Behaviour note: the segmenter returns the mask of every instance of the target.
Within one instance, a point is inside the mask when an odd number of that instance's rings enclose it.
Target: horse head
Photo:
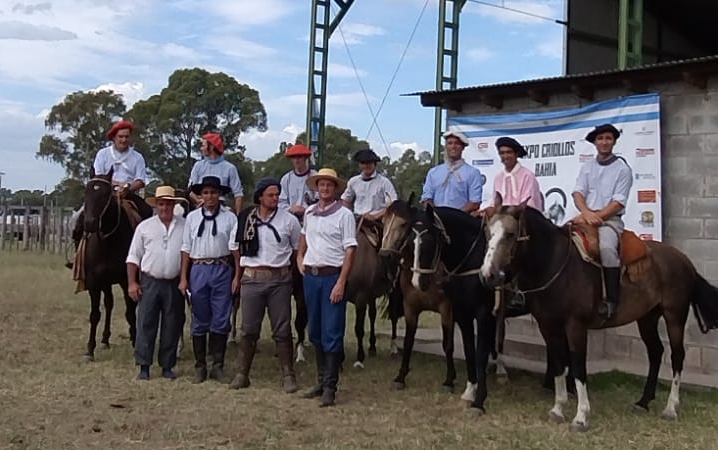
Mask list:
[[[84,228],[86,232],[90,233],[99,232],[101,224],[101,219],[112,203],[114,198],[114,189],[112,183],[112,177],[113,171],[111,168],[110,173],[103,175],[98,175],[92,174],[92,178],[85,184],[84,205]]]
[[[527,240],[525,220],[528,199],[516,206],[503,205],[501,195],[497,192],[495,202],[496,211],[487,224],[486,231],[488,243],[482,266],[479,274],[483,283],[490,287],[498,286],[511,280],[519,256],[518,252],[521,242]]]
[[[412,193],[407,201],[397,199],[389,204],[382,219],[383,229],[382,240],[379,255],[386,260],[400,256],[405,245],[417,212],[417,208],[411,205],[415,195]]]
[[[424,292],[429,290],[431,276],[436,274],[443,270],[441,263],[443,248],[451,242],[445,226],[433,207],[429,204],[425,210],[417,210],[416,217],[411,227],[413,250],[412,277],[411,281],[414,288]]]

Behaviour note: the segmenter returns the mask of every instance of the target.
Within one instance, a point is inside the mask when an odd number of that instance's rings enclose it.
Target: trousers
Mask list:
[[[242,337],[258,338],[261,332],[261,327],[266,309],[272,329],[272,337],[275,342],[291,341],[291,311],[292,277],[291,270],[283,275],[273,275],[267,278],[260,279],[243,276],[241,284],[241,333]]]
[[[231,266],[220,264],[205,265],[201,264],[193,264],[190,270],[190,287],[192,312],[191,331],[192,336],[202,336],[209,332],[226,335],[230,332],[231,328],[230,318],[233,301],[231,287],[234,270]]]
[[[171,369],[176,365],[176,350],[178,341],[184,321],[184,300],[178,288],[179,279],[157,279],[143,273],[140,280],[142,290],[142,294],[137,306],[137,335],[135,349],[135,360],[138,365],[152,365],[154,354],[155,342],[159,328],[160,337],[159,342],[158,362],[161,367]]]
[[[599,245],[601,262],[603,267],[614,268],[621,267],[619,251],[620,237],[625,227],[621,217],[615,216],[604,222],[598,229],[599,239]]]
[[[326,352],[332,352],[343,353],[343,347],[346,324],[346,299],[332,305],[330,298],[330,294],[339,277],[339,274],[329,275],[313,275],[306,273],[304,277],[304,288],[308,317],[309,340],[316,346],[320,347]]]

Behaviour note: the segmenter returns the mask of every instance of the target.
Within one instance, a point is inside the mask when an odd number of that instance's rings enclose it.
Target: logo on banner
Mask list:
[[[657,190],[637,190],[637,199],[638,203],[656,203],[657,199]]]
[[[653,148],[640,148],[636,149],[636,157],[643,158],[643,157],[655,155],[655,149]]]
[[[477,148],[480,150],[484,149],[488,149],[489,148],[489,144],[486,142],[481,142],[477,144]]]
[[[656,178],[655,174],[649,173],[635,173],[635,179],[638,180],[655,180]]]
[[[642,211],[641,214],[640,225],[651,228],[654,227],[654,222],[655,216],[653,212],[651,211]]]
[[[491,166],[495,163],[493,159],[479,159],[477,160],[472,160],[472,165],[476,166],[485,167]]]
[[[634,132],[634,135],[639,136],[649,136],[655,134],[655,130],[650,130],[643,126],[640,131],[638,131]]]
[[[544,206],[546,210],[546,215],[549,220],[556,225],[562,225],[566,214],[565,210],[567,206],[567,197],[563,190],[557,187],[553,187],[544,193]],[[550,204],[550,206],[546,206]]]

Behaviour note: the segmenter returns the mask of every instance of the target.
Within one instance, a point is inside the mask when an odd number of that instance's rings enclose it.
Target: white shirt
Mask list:
[[[213,221],[204,219],[203,216],[204,207],[193,211],[188,214],[184,231],[183,241],[181,251],[189,254],[190,258],[196,259],[203,258],[217,258],[225,256],[238,249],[238,244],[235,240],[237,229],[237,218],[231,211],[221,208],[219,213],[215,219],[217,227],[217,232],[216,236],[212,236]],[[201,237],[197,236],[200,224],[205,221],[204,231]]]
[[[341,197],[342,200],[353,203],[354,214],[361,215],[368,213],[376,213],[385,208],[398,197],[395,188],[388,178],[375,172],[368,181],[364,179],[362,174],[353,177],[347,182],[347,187]]]
[[[316,200],[317,193],[309,188],[306,183],[308,177],[317,173],[313,168],[308,173],[303,176],[299,176],[292,169],[283,175],[280,181],[281,189],[279,200],[279,207],[283,209],[288,209],[294,205],[299,205],[305,208],[308,206],[305,197],[305,193],[309,194],[309,199]]]
[[[127,257],[126,262],[134,264],[139,267],[140,271],[158,279],[173,279],[179,277],[181,268],[181,252],[185,218],[174,216],[168,228],[163,224],[157,215],[139,223],[133,236]]]
[[[188,187],[196,184],[200,184],[203,178],[209,176],[215,176],[220,179],[221,184],[230,188],[234,197],[243,197],[243,187],[236,166],[223,158],[219,161],[215,160],[211,160],[205,159],[198,161],[193,165],[190,175]]]
[[[142,155],[136,151],[133,147],[129,147],[126,151],[120,152],[115,149],[114,145],[109,145],[98,152],[95,158],[93,166],[96,175],[106,175],[113,169],[112,180],[121,184],[134,182],[136,179],[147,183],[146,164]]]
[[[307,250],[303,260],[304,265],[311,266],[325,266],[342,267],[346,250],[350,247],[358,245],[356,238],[356,224],[353,213],[344,206],[329,216],[318,216],[308,213],[315,208],[317,203],[308,208],[304,218],[302,233],[306,236]]]
[[[301,226],[298,219],[294,215],[283,209],[278,209],[274,218],[272,219],[271,224],[277,231],[281,241],[277,243],[276,238],[272,230],[266,225],[261,225],[256,228],[258,234],[259,246],[257,256],[251,257],[245,256],[241,256],[240,261],[240,266],[245,267],[256,267],[265,266],[278,268],[290,266],[291,260],[292,252],[298,248],[301,231]]]
[[[588,208],[592,210],[600,210],[604,208],[612,201],[616,201],[625,206],[618,212],[618,216],[624,214],[633,181],[632,170],[622,158],[618,158],[608,165],[600,165],[595,157],[581,165],[574,192],[580,192],[584,197]]]

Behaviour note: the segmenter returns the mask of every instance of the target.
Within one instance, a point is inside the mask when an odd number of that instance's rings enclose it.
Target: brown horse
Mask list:
[[[101,294],[104,292],[105,322],[101,343],[104,348],[109,348],[111,316],[114,304],[112,285],[119,284],[123,292],[126,307],[125,316],[128,323],[131,342],[134,348],[136,336],[136,304],[128,294],[127,270],[125,262],[133,234],[132,226],[114,191],[110,174],[103,176],[95,176],[85,185],[84,210],[84,229],[85,235],[83,264],[84,284],[89,293],[91,302],[90,325],[90,332],[85,359],[92,362],[95,358],[96,338],[96,330],[101,317],[100,304]]]
[[[481,276],[485,284],[493,286],[513,280],[518,284],[517,293],[525,296],[528,307],[536,319],[550,352],[549,369],[555,377],[555,403],[549,414],[553,420],[563,421],[563,409],[567,401],[565,377],[570,365],[573,369],[578,401],[576,415],[571,424],[572,430],[587,431],[590,408],[586,384],[587,330],[621,326],[636,321],[647,351],[649,363],[648,375],[642,396],[634,405],[645,411],[654,397],[664,348],[659,336],[658,323],[661,316],[665,320],[671,349],[672,379],[670,394],[662,416],[675,420],[684,360],[684,331],[691,304],[703,333],[718,326],[718,290],[699,275],[690,260],[673,246],[651,240],[632,249],[640,251],[634,261],[624,266],[621,285],[621,301],[616,315],[605,324],[599,317],[598,309],[603,297],[603,285],[600,265],[583,257],[574,241],[571,225],[559,229],[538,211],[524,205],[503,207],[500,195],[496,201],[497,212],[488,225],[488,247],[481,270]],[[628,249],[621,247],[622,261]],[[567,338],[569,351],[564,350]]]

